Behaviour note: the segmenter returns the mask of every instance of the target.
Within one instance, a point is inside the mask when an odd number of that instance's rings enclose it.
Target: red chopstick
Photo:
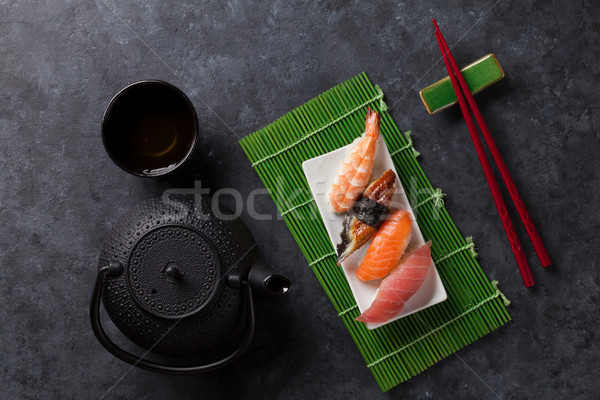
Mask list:
[[[458,66],[455,61],[443,36],[435,20],[433,20],[434,25],[440,37],[443,47],[447,54],[450,62],[454,71],[457,71],[456,76],[465,95],[468,103],[482,132],[483,136],[507,188],[522,221],[531,240],[538,257],[543,267],[551,266],[551,261],[527,210],[498,149],[478,107]]]
[[[454,73],[450,60],[453,58],[443,39],[441,32],[434,20],[434,24],[436,28],[436,38],[443,56],[446,67],[456,94],[457,99],[464,117],[475,148],[498,211],[508,238],[520,272],[526,287],[533,286],[535,282],[520,242],[502,196],[491,167],[471,116],[469,109],[457,80],[457,76],[463,77],[459,69],[457,67]],[[467,86],[467,92],[470,96],[470,91]]]

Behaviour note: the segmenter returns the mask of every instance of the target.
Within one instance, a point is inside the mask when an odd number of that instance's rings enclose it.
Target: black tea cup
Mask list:
[[[105,149],[111,158],[120,168],[136,176],[149,177],[164,175],[174,170],[185,162],[194,150],[198,132],[198,122],[195,110],[190,100],[180,89],[166,82],[155,80],[144,80],[129,85],[116,94],[105,110],[102,126],[102,136]]]

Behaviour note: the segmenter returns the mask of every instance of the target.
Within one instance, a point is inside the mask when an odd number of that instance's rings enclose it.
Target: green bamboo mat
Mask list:
[[[412,145],[409,132],[402,135],[388,113],[382,91],[371,83],[364,72],[333,88],[294,110],[262,129],[242,139],[240,143],[265,186],[305,257],[353,339],[383,392],[423,371],[435,363],[509,321],[510,317],[505,307],[508,302],[493,283],[487,279],[475,258],[477,254],[470,238],[463,238],[444,207],[442,190],[433,188],[416,159],[418,154]],[[302,162],[349,144],[364,131],[364,124],[367,106],[381,112],[381,131],[391,155],[424,237],[433,241],[432,254],[448,295],[446,301],[374,330],[368,330],[363,323],[354,321],[359,311],[341,268],[336,265],[335,253],[313,199],[301,166]]]

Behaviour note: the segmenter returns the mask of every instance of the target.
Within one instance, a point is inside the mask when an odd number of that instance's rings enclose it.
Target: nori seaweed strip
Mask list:
[[[354,205],[352,210],[356,215],[359,220],[366,224],[370,226],[377,227],[380,223],[383,218],[389,211],[388,207],[378,203],[371,199],[361,196],[358,201]]]

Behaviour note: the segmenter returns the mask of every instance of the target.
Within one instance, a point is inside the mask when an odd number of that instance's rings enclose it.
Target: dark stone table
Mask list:
[[[590,399],[599,397],[598,270],[600,179],[598,81],[599,3],[593,1],[399,2],[335,2],[301,5],[291,2],[247,5],[243,2],[87,1],[60,0],[53,2],[0,1],[0,300],[0,399],[380,398],[453,399]],[[170,188],[192,187],[197,179],[210,189],[235,188],[244,196],[262,186],[237,141],[327,89],[365,70],[383,89],[393,117],[403,130],[412,130],[416,148],[422,153],[421,163],[433,184],[447,192],[446,206],[463,235],[474,237],[486,276],[497,281],[513,303],[510,309],[513,321],[383,395],[267,194],[258,195],[256,209],[271,218],[259,222],[242,215],[257,239],[262,256],[295,282],[289,297],[261,301],[256,338],[243,360],[226,370],[193,377],[162,376],[132,368],[109,355],[95,339],[88,324],[88,305],[102,240],[112,223],[133,204]],[[446,75],[429,19],[436,16],[461,65],[493,51],[506,71],[506,78],[476,98],[555,264],[543,271],[521,225],[517,223],[537,284],[528,290],[523,285],[461,115],[457,108],[429,117],[419,99],[418,90]],[[201,129],[197,152],[183,171],[168,178],[150,180],[129,176],[114,165],[104,152],[100,136],[101,117],[108,100],[124,85],[145,78],[164,79],[184,89],[198,110]]]

